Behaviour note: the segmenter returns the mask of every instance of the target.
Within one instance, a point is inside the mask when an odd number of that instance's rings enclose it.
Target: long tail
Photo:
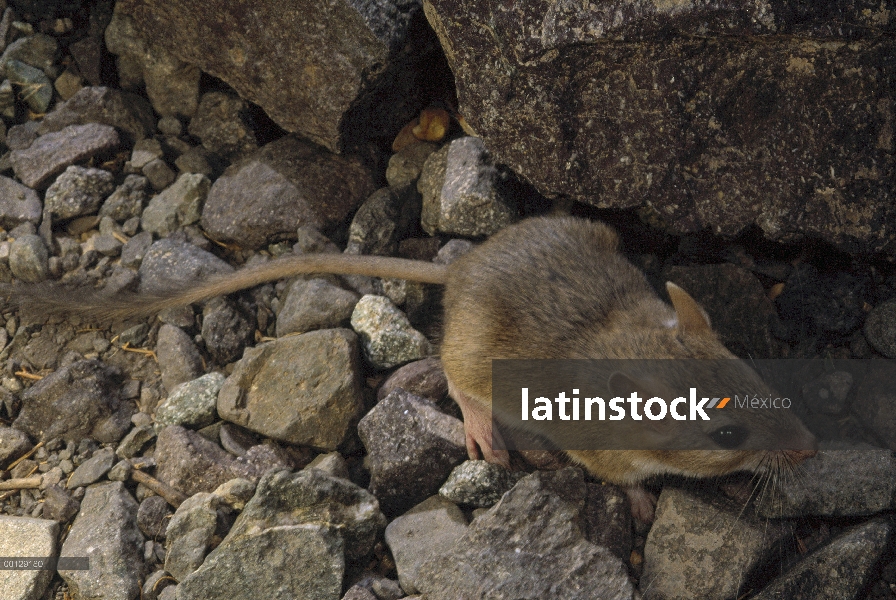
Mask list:
[[[324,273],[343,275],[361,275],[403,279],[425,283],[444,284],[446,277],[446,266],[434,263],[387,257],[334,254],[304,254],[295,256],[285,256],[269,262],[233,272],[215,275],[198,282],[172,282],[170,290],[156,293],[122,292],[110,295],[96,290],[69,287],[54,283],[28,284],[0,284],[0,298],[5,298],[10,304],[42,314],[63,315],[81,315],[98,319],[112,321],[149,316],[168,308],[190,304],[228,294],[268,282],[303,274]]]

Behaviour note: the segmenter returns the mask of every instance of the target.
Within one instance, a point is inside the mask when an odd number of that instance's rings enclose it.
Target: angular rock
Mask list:
[[[257,325],[255,315],[245,308],[226,298],[214,298],[206,303],[203,307],[203,316],[201,333],[206,349],[216,363],[221,364],[226,364],[238,359],[242,356],[245,348],[254,342]]]
[[[194,282],[215,274],[232,272],[234,268],[214,255],[190,243],[169,238],[165,238],[154,243],[147,252],[140,266],[139,272],[141,280],[139,289],[141,293],[170,290],[173,285],[182,285]]]
[[[820,335],[845,336],[858,329],[865,318],[866,306],[871,298],[868,292],[870,281],[863,277],[841,271],[824,273],[810,263],[802,263],[795,266],[787,278],[783,291],[775,300],[779,315],[787,327],[785,331],[776,330],[775,335],[793,342],[803,338]]]
[[[548,0],[509,5],[497,0],[427,0],[424,4],[428,20],[439,37],[457,81],[458,101],[466,120],[502,164],[529,180],[544,196],[572,198],[604,208],[640,207],[669,232],[692,232],[706,227],[721,235],[735,235],[754,224],[770,239],[783,240],[810,234],[846,249],[890,250],[896,211],[888,181],[895,160],[892,105],[896,96],[893,38],[877,35],[870,10],[845,2],[833,21],[825,3],[769,10],[769,5],[751,2],[595,4],[560,5]]]
[[[362,254],[389,255],[394,254],[398,240],[403,234],[400,221],[404,200],[389,188],[382,188],[372,194],[357,210],[352,220],[349,230],[349,237],[345,253],[352,254]]]
[[[15,59],[42,71],[51,76],[56,76],[56,55],[58,51],[58,43],[53,37],[40,33],[17,39],[6,47],[0,57],[0,66],[6,67],[8,59]]]
[[[209,373],[191,381],[185,382],[176,386],[165,400],[156,407],[154,419],[159,426],[176,425],[195,428],[205,427],[213,423],[217,414],[216,409],[217,395],[225,380],[225,375],[218,373]]]
[[[397,514],[435,494],[454,468],[465,460],[467,455],[462,421],[441,412],[429,401],[398,389],[378,403],[358,424],[359,435],[368,453],[368,467],[371,473],[370,490],[378,499],[386,514]]]
[[[644,569],[639,585],[645,599],[702,598],[709,600],[736,597],[741,595],[742,575],[770,558],[770,554],[778,543],[792,535],[790,530],[777,523],[743,514],[741,507],[720,508],[676,488],[664,487],[657,504],[655,521],[648,536],[644,552]],[[689,557],[687,561],[681,560],[684,553]]]
[[[5,72],[8,79],[11,83],[19,88],[21,96],[32,112],[36,114],[45,114],[53,98],[53,83],[43,71],[15,59],[8,59],[5,65]]]
[[[10,159],[16,175],[26,186],[37,189],[42,188],[53,177],[72,164],[86,160],[98,154],[115,149],[120,144],[118,133],[110,126],[91,123],[84,125],[72,125],[55,132],[43,134],[26,149],[12,151]]]
[[[80,502],[74,499],[70,493],[57,485],[48,485],[44,490],[44,510],[43,517],[49,519],[62,523],[66,523],[74,518],[78,513],[80,509]]]
[[[630,561],[633,542],[631,505],[625,491],[618,486],[607,484],[597,484],[588,482],[584,511],[584,526],[586,538],[592,543],[606,548],[623,561]]]
[[[341,1],[327,4],[307,2],[284,12],[277,2],[258,2],[250,13],[223,0],[206,5],[205,15],[194,13],[191,4],[176,0],[155,1],[129,0],[120,4],[117,11],[131,16],[140,33],[185,62],[227,82],[242,98],[261,106],[276,123],[288,131],[296,132],[335,152],[357,138],[393,137],[399,124],[409,120],[413,111],[419,109],[421,90],[412,76],[418,62],[429,57],[427,41],[408,34],[412,19],[419,14],[419,3],[400,0],[361,4]],[[261,63],[269,66],[263,70],[248,68]]]
[[[36,224],[40,221],[42,212],[42,205],[38,196],[34,191],[10,178],[0,176],[0,226],[9,230],[25,222]]]
[[[502,466],[489,463],[483,460],[468,460],[454,469],[439,490],[440,496],[454,503],[471,505],[477,507],[490,507],[500,500],[504,493],[511,489],[527,473],[523,472],[512,472]]]
[[[163,384],[167,390],[172,391],[178,385],[197,378],[203,373],[203,365],[201,357],[192,339],[181,329],[172,325],[164,324],[159,330],[155,352],[161,373]]]
[[[0,555],[7,557],[55,557],[59,526],[56,522],[44,519],[0,515]],[[17,600],[29,600],[42,597],[53,575],[53,571],[48,569],[38,570],[23,570],[0,570],[0,590],[5,598]]]
[[[343,222],[375,189],[372,174],[359,160],[330,154],[290,135],[268,144],[227,169],[212,185],[202,215],[202,226],[215,240],[239,244],[247,248],[257,248],[269,243],[285,239],[295,239],[297,227],[305,225],[324,231],[330,230]]]
[[[432,357],[412,362],[395,370],[383,383],[377,391],[377,399],[381,400],[394,390],[400,388],[415,395],[427,398],[441,406],[441,402],[446,400],[448,393],[448,383],[439,358]],[[454,404],[449,399],[447,403]]]
[[[151,426],[143,425],[132,429],[120,442],[116,450],[116,454],[119,458],[126,459],[136,457],[145,445],[157,435]]]
[[[64,219],[95,213],[103,201],[115,188],[113,175],[107,171],[100,169],[79,167],[74,165],[68,167],[48,188],[45,195],[44,208],[57,218]]]
[[[202,213],[202,208],[211,185],[209,179],[202,175],[184,173],[173,184],[151,199],[142,213],[141,223],[144,230],[164,237],[179,228],[198,222]]]
[[[95,453],[91,458],[83,462],[73,473],[67,483],[67,488],[73,490],[79,487],[85,487],[101,479],[112,467],[116,459],[114,450],[111,448],[104,448]]]
[[[146,199],[146,187],[148,183],[147,178],[137,175],[128,175],[123,183],[105,200],[98,213],[100,217],[110,217],[117,221],[122,222],[130,218],[140,216]]]
[[[385,539],[395,561],[399,581],[403,590],[412,594],[418,591],[417,579],[420,566],[426,561],[450,552],[451,548],[466,532],[468,523],[462,511],[453,503],[440,496],[432,496],[395,519],[386,528]]]
[[[386,178],[390,188],[397,191],[401,191],[415,184],[419,178],[426,160],[439,147],[435,144],[424,142],[418,142],[406,146],[390,157],[386,173]]]
[[[197,67],[185,63],[172,54],[151,41],[156,36],[143,36],[135,27],[130,17],[116,6],[112,19],[105,31],[105,43],[110,52],[119,56],[119,67],[123,61],[134,66],[145,85],[146,93],[153,107],[160,115],[167,116],[181,115],[192,116],[196,111],[198,102],[200,71]]]
[[[503,197],[500,175],[480,138],[467,136],[453,141],[427,159],[418,183],[418,189],[423,198],[421,225],[429,234],[444,233],[473,237],[493,234],[515,220],[517,209],[512,199]]]
[[[256,482],[268,469],[290,467],[290,463],[282,457],[264,451],[265,446],[255,446],[243,457],[235,457],[197,433],[178,426],[168,426],[160,432],[157,439],[155,456],[157,461],[156,477],[160,480],[188,495],[192,495],[199,492],[211,492],[224,483],[238,477]]]
[[[563,598],[569,600],[598,598],[631,600],[634,592],[623,563],[606,549],[587,542],[578,524],[586,493],[582,470],[565,469],[553,473],[537,472],[523,479],[495,506],[472,522],[465,533],[449,551],[425,561],[418,571],[417,584],[425,597],[471,600],[482,598],[521,599]]]
[[[825,547],[816,550],[753,597],[757,600],[771,600],[779,598],[791,598],[795,600],[834,600],[860,597],[874,576],[876,566],[884,556],[893,538],[893,524],[883,519],[876,519],[848,529],[832,540]]]
[[[298,280],[291,287],[277,316],[276,325],[276,336],[281,337],[291,333],[302,333],[313,330],[338,327],[346,325],[359,298],[355,293],[336,286],[322,279]]]
[[[91,123],[97,123],[112,126],[122,131],[126,140],[131,144],[150,135],[155,129],[155,119],[151,108],[143,97],[112,88],[104,87],[85,87],[64,103],[60,104],[39,123],[38,131],[41,135],[59,131],[71,125],[85,125]]]
[[[736,355],[745,358],[772,358],[772,342],[769,326],[770,320],[775,313],[775,309],[757,278],[747,270],[731,264],[718,265],[674,266],[663,274],[667,280],[677,284],[690,294],[707,312],[714,330],[718,332],[724,345]]]
[[[242,478],[236,478],[224,483],[215,490],[214,494],[220,497],[223,503],[235,510],[242,511],[245,507],[246,503],[253,497],[257,487],[255,483]]]
[[[215,494],[202,492],[190,497],[179,506],[170,521],[166,530],[166,549],[165,568],[177,581],[182,581],[201,565],[212,543],[218,520],[218,507],[222,501]]]
[[[320,454],[303,469],[318,469],[331,476],[349,479],[348,465],[342,455],[335,451],[325,454]]]
[[[149,250],[153,242],[153,237],[151,233],[147,232],[141,232],[130,238],[122,247],[121,258],[122,267],[139,268],[146,254]]]
[[[153,540],[164,540],[166,536],[166,529],[169,524],[172,512],[168,503],[160,496],[153,495],[146,498],[140,503],[137,514],[137,525],[146,538]]]
[[[90,570],[58,570],[59,574],[66,582],[74,598],[103,598],[111,600],[131,600],[139,594],[144,565],[142,557],[144,540],[137,526],[136,517],[138,506],[136,502],[121,482],[109,482],[87,488],[82,504],[82,509],[72,526],[60,552],[60,557],[87,557],[90,562]]]
[[[0,465],[5,466],[7,463],[17,459],[33,447],[27,435],[20,430],[8,427],[0,427]]]
[[[387,297],[368,294],[362,297],[355,306],[351,318],[352,327],[359,334],[366,357],[373,366],[379,369],[385,369],[415,360],[421,359],[432,353],[433,347],[423,334],[413,328],[405,315],[391,303]]]
[[[142,174],[145,175],[152,186],[156,190],[163,190],[176,180],[176,174],[163,159],[155,159],[146,164],[141,170]]]
[[[198,107],[188,127],[188,133],[199,139],[206,150],[221,157],[233,158],[242,156],[258,147],[254,133],[245,121],[249,108],[247,103],[237,96],[221,92],[208,92],[201,97]]]
[[[798,476],[780,479],[774,493],[765,494],[759,509],[761,515],[773,518],[802,517],[812,515],[831,517],[846,517],[870,515],[892,509],[896,504],[896,459],[892,451],[872,448],[822,449],[818,455],[802,463]]]
[[[45,441],[55,438],[67,440],[80,440],[86,436],[101,442],[116,441],[103,434],[107,429],[110,421],[115,421],[122,409],[127,408],[128,403],[120,398],[121,377],[119,372],[95,360],[82,360],[59,369],[38,382],[22,394],[22,409],[14,423],[15,427],[29,434],[32,438]]]
[[[49,253],[41,237],[33,234],[27,234],[16,238],[9,246],[9,269],[16,278],[28,283],[36,283],[46,280],[49,275]]]
[[[231,376],[227,379],[218,396],[217,413],[224,419],[266,436],[294,444],[307,445],[324,450],[334,450],[341,444],[362,411],[357,338],[349,329],[330,329],[311,332],[270,342],[247,350]]]

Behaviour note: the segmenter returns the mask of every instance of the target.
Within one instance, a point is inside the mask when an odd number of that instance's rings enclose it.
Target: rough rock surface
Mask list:
[[[14,517],[2,515],[0,519],[0,555],[7,557],[55,557],[59,525],[55,521],[22,517]],[[53,575],[52,570],[5,569],[0,572],[0,593],[4,598],[28,600],[42,596]]]
[[[675,233],[708,229],[732,236],[755,224],[771,239],[784,240],[813,234],[844,248],[894,251],[896,212],[892,198],[896,64],[893,38],[876,34],[894,22],[857,3],[844,2],[833,19],[826,3],[792,6],[753,2],[557,4],[548,0],[509,4],[496,0],[427,0],[423,6],[457,78],[459,110],[496,158],[533,183],[544,195],[569,197],[601,207],[640,207],[648,218]]]

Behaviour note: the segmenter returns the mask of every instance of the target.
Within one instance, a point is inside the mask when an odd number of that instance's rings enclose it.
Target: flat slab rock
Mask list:
[[[28,187],[39,189],[49,185],[51,178],[65,170],[70,165],[84,161],[98,154],[117,148],[120,142],[119,135],[113,127],[94,123],[82,125],[72,125],[55,132],[42,135],[27,148],[13,151],[10,158],[16,176]]]
[[[630,2],[558,4],[552,0],[512,3],[497,0],[427,0],[423,7],[456,76],[460,111],[498,161],[529,180],[546,196],[572,198],[604,208],[642,207],[645,218],[675,234],[711,228],[715,233],[734,236],[754,224],[771,240],[786,240],[811,234],[848,250],[895,252],[896,215],[890,174],[896,165],[893,106],[896,99],[896,40],[880,34],[874,11],[852,2],[837,3],[837,19],[830,19],[829,3],[761,2]],[[884,29],[891,29],[893,20],[883,17]]]
[[[588,542],[578,524],[585,503],[586,489],[583,472],[575,467],[553,472],[537,472],[523,479],[492,509],[472,521],[466,532],[449,551],[426,562],[420,567],[416,580],[417,586],[426,597],[462,600],[512,600],[559,598],[570,600],[584,599],[632,600],[634,591],[623,562],[607,549]]]

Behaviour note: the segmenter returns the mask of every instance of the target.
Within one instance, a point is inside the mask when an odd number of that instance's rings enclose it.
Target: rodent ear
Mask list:
[[[677,316],[678,324],[678,328],[684,332],[696,334],[710,332],[711,328],[709,317],[700,305],[686,292],[682,288],[671,282],[666,282],[666,288],[671,300]]]

